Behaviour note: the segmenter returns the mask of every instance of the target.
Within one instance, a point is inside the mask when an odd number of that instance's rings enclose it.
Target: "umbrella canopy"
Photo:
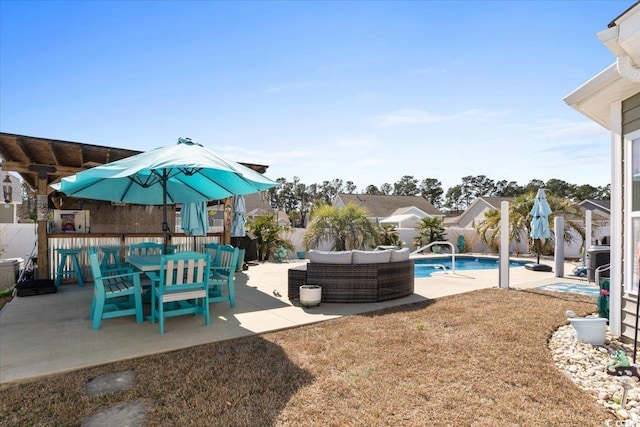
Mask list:
[[[539,239],[546,239],[551,237],[551,233],[549,227],[549,217],[552,212],[547,200],[546,195],[543,189],[539,189],[536,196],[533,207],[530,213],[532,217],[531,224],[531,230],[530,237],[537,241],[537,246],[538,264],[540,259]]]
[[[246,212],[245,201],[244,197],[242,195],[234,196],[233,206],[234,210],[234,214],[232,226],[231,231],[231,237],[244,237],[246,233],[245,226],[246,220],[245,216]]]
[[[183,204],[181,212],[182,224],[182,228],[185,234],[189,236],[205,236],[209,228],[208,219],[208,215],[206,206],[206,202],[194,202]]]
[[[175,145],[162,147],[120,160],[92,168],[64,178],[58,183],[50,185],[55,189],[71,197],[151,205],[163,205],[163,228],[166,244],[168,237],[168,226],[166,216],[166,204],[199,202],[222,199],[236,195],[255,193],[276,186],[275,182],[255,171],[238,163],[226,160],[203,146],[188,139],[180,138]]]

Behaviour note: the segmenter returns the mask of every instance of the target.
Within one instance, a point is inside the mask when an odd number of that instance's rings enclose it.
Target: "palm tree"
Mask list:
[[[331,243],[332,250],[340,251],[361,248],[364,244],[374,248],[378,243],[378,234],[375,225],[367,218],[367,211],[363,208],[354,204],[347,204],[344,208],[339,208],[325,204],[314,206],[311,212],[308,228],[303,237],[303,243],[307,249],[316,248],[324,241]]]
[[[386,224],[379,227],[378,235],[380,244],[383,245],[402,247],[402,243],[400,239],[399,233],[394,225]]]
[[[445,229],[442,225],[444,221],[442,217],[425,217],[416,228],[418,234],[413,241],[416,248],[420,248],[433,242],[444,240]]]
[[[509,207],[509,219],[510,231],[509,240],[521,243],[525,238],[530,252],[534,252],[534,241],[530,238],[531,228],[531,213],[535,200],[536,192],[530,192],[514,198]],[[576,233],[584,239],[585,235],[584,227],[579,221],[583,214],[578,205],[565,198],[559,198],[547,193],[547,200],[553,213],[549,218],[549,227],[553,231],[553,216],[564,216],[565,222],[563,241],[568,244],[574,241]],[[484,242],[495,248],[499,246],[500,234],[500,224],[501,212],[497,209],[485,212],[485,219],[476,225],[476,232]],[[543,253],[550,253],[554,240],[553,235],[551,239],[546,239],[542,248]]]
[[[283,247],[289,251],[294,251],[295,248],[291,241],[281,236],[281,233],[290,231],[290,228],[285,226],[279,226],[276,221],[274,214],[265,214],[255,217],[247,222],[247,227],[251,233],[255,236],[258,242],[259,256],[259,260],[267,261],[277,248]]]

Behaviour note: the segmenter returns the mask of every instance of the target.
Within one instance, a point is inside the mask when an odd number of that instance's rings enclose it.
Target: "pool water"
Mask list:
[[[442,272],[444,270],[440,266],[444,266],[446,271],[450,272],[452,264],[451,257],[431,257],[427,259],[415,259],[415,278],[423,278],[430,277],[432,273],[438,271]],[[455,267],[456,271],[461,270],[475,270],[498,269],[500,261],[496,258],[464,256],[455,256]],[[528,262],[509,260],[509,267],[522,267]]]

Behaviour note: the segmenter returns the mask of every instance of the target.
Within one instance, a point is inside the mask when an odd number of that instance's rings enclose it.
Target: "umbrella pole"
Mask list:
[[[162,182],[163,192],[163,220],[162,227],[164,235],[164,253],[167,253],[168,240],[169,230],[167,219],[167,179],[166,170],[163,170]]]
[[[537,253],[537,264],[540,264],[540,239],[536,239]]]

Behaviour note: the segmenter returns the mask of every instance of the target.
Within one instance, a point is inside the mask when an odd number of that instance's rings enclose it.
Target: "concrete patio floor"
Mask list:
[[[205,326],[202,317],[182,316],[167,319],[164,336],[159,334],[157,325],[148,321],[138,324],[130,317],[103,320],[99,331],[92,330],[89,315],[92,293],[92,282],[81,288],[74,284],[62,285],[58,293],[31,297],[16,297],[0,311],[0,387],[45,376],[97,365],[219,341],[318,322],[338,317],[366,312],[484,288],[498,287],[498,270],[459,271],[456,275],[437,273],[429,278],[415,280],[415,294],[399,299],[377,303],[323,303],[316,307],[306,308],[287,299],[287,269],[307,262],[297,260],[282,264],[266,263],[252,266],[246,271],[236,274],[236,308],[230,308],[228,303],[215,303],[211,305],[211,326]],[[510,269],[510,288],[521,289],[561,282],[568,283],[588,283],[569,276],[576,264],[566,263],[564,277],[555,277],[555,273],[529,271],[522,267]]]

